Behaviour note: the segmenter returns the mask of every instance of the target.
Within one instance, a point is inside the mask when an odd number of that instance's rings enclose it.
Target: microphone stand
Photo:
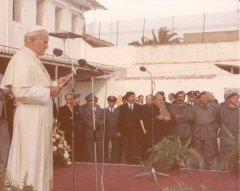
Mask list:
[[[93,100],[92,104],[91,108],[92,106],[93,122],[93,138],[94,154],[94,161],[95,167],[96,187],[96,191],[98,191],[98,177],[97,160],[97,149],[96,140],[97,142],[96,133],[96,121],[95,112],[94,108],[96,107],[94,99],[95,95],[94,90],[94,70],[96,70],[96,68],[95,67],[85,63],[84,64],[80,65],[80,66],[89,68],[91,76],[91,86],[92,100]]]
[[[157,181],[156,174],[164,176],[169,176],[168,174],[160,173],[161,172],[156,172],[155,168],[154,167],[154,149],[153,151],[154,147],[154,135],[153,118],[153,112],[154,104],[153,106],[153,101],[152,99],[151,112],[151,139],[152,155],[152,167],[150,171],[148,172],[141,173],[137,175],[133,176],[135,177],[139,177],[147,175],[152,174],[155,181],[157,184]],[[151,84],[151,95],[153,96],[153,86],[154,82],[153,80],[152,73],[149,71],[145,69],[146,70],[143,70],[139,69],[144,72],[146,71],[150,76]],[[153,97],[151,98],[153,99]]]
[[[72,113],[72,121],[71,125],[72,131],[72,139],[71,143],[72,147],[72,179],[72,190],[75,191],[75,124],[74,109],[74,105],[73,100],[71,105]],[[72,85],[71,89],[72,93],[72,99],[74,98],[75,84],[74,74],[75,76],[76,74],[76,70],[78,70],[74,68],[73,63],[70,58],[70,57],[65,54],[63,54],[61,50],[59,49],[54,49],[57,51],[54,53],[56,56],[60,56],[63,55],[68,59],[71,65],[71,81]]]

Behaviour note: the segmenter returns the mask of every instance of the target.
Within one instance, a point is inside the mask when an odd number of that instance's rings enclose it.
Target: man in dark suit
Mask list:
[[[153,116],[153,96],[151,95],[147,95],[146,98],[146,104],[143,105],[141,109],[141,113],[144,126],[144,127],[146,130],[146,134],[142,134],[141,139],[141,154],[142,158],[144,161],[147,160],[148,156],[148,153],[146,152],[150,147],[151,149],[152,143],[152,134]]]
[[[6,119],[7,115],[6,112],[6,108],[5,97],[4,93],[1,88],[0,91],[0,166],[6,167],[8,159],[9,150],[10,148],[10,137],[8,129],[8,125]],[[0,80],[1,82],[1,78]]]
[[[86,143],[84,134],[83,121],[82,123],[83,114],[84,113],[80,112],[81,108],[80,104],[81,98],[81,94],[79,93],[75,93],[74,96],[73,105],[74,103],[74,116],[75,134],[75,151],[76,161],[81,162],[86,162],[87,157],[86,150]]]
[[[165,101],[165,96],[161,92],[157,92],[154,97],[154,115],[153,113],[154,120],[154,142],[155,144],[161,141],[163,138],[173,134],[173,122],[171,113],[169,108],[171,105]]]
[[[117,127],[118,123],[119,109],[114,107],[116,103],[117,99],[115,96],[109,96],[107,99],[108,103],[108,107],[106,108],[105,109],[105,141],[104,139],[105,147],[105,158],[106,162],[117,163],[119,162],[118,159],[119,137],[118,139],[117,134]],[[109,144],[111,140],[112,149],[111,147],[111,155],[109,159],[109,152],[108,154],[109,148]]]
[[[98,98],[94,95],[89,95],[87,99],[89,107],[86,107],[83,116],[84,129],[86,142],[88,157],[89,162],[95,162],[94,157],[95,150],[94,149],[94,143],[96,144],[97,158],[97,162],[102,162],[103,160],[103,126],[104,120],[103,115],[103,111],[97,104]]]
[[[140,135],[142,132],[142,128],[140,123],[141,117],[141,108],[139,104],[134,103],[135,92],[128,92],[127,91],[126,96],[127,103],[124,104],[120,106],[119,112],[118,125],[119,136],[122,136],[123,140],[123,144],[125,161],[128,164],[139,164],[139,147],[140,143],[139,139]]]
[[[72,94],[68,93],[65,95],[65,99],[66,103],[65,105],[60,107],[59,109],[58,116],[58,122],[60,123],[60,127],[59,128],[64,131],[65,135],[65,138],[68,144],[71,145],[72,141],[72,129],[73,131],[72,124],[72,104],[73,100],[72,98]]]

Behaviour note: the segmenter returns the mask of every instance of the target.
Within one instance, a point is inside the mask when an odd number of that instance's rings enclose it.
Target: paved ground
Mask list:
[[[200,185],[204,185],[208,187],[210,191],[239,191],[239,180],[237,176],[226,172],[218,173],[214,171],[205,171],[193,170],[189,171],[185,170],[181,171],[175,171],[171,173],[169,177],[161,176],[157,176],[157,182],[156,184],[152,175],[148,175],[136,178],[134,176],[143,172],[141,166],[116,165],[112,165],[106,164],[104,167],[104,175],[102,179],[104,184],[101,184],[101,176],[103,168],[101,164],[97,166],[98,176],[98,191],[160,191],[163,189],[161,188],[177,186],[177,183],[184,183],[184,184],[192,187],[196,191],[202,191]],[[76,162],[74,170],[74,179],[75,191],[96,191],[96,179],[95,164],[77,163]],[[73,183],[72,179],[73,175],[73,169],[71,165],[67,167],[59,167],[55,169],[54,174],[54,191],[70,191],[74,189],[72,189]]]

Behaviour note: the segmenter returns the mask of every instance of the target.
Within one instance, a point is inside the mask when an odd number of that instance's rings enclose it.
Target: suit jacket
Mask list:
[[[136,136],[141,134],[142,132],[143,134],[142,128],[140,123],[141,117],[141,107],[139,104],[135,104],[134,102],[133,111],[130,110],[127,103],[126,103],[122,105],[121,105],[119,109],[118,127],[118,131],[122,133],[120,134],[131,136]]]
[[[84,111],[85,111],[83,116],[84,130],[86,139],[87,138],[94,138],[94,131],[93,114],[93,109],[90,107],[86,107]],[[103,111],[100,107],[96,107],[95,116],[95,123],[96,137],[99,137],[97,138],[103,137],[103,126],[104,120],[103,115]]]
[[[114,108],[114,112],[112,114],[109,109],[110,108],[105,108],[105,136],[108,137],[116,138],[117,137],[118,127],[119,108]]]
[[[145,130],[146,128],[147,133],[151,133],[152,123],[154,111],[154,106],[150,106],[147,104],[145,104],[141,106],[141,111],[142,119],[144,124]]]
[[[160,113],[160,108],[155,105],[154,106],[154,135],[157,139],[162,136],[167,136],[171,134],[172,134],[173,130],[174,120],[172,119],[172,115],[170,110],[168,106],[166,104],[166,110],[170,113],[171,117],[171,120],[169,121],[161,120],[157,119],[157,116],[160,115],[161,111]]]
[[[58,120],[60,124],[60,129],[61,129],[65,131],[72,130],[72,113],[68,106],[66,105],[62,106],[59,109],[58,116]]]

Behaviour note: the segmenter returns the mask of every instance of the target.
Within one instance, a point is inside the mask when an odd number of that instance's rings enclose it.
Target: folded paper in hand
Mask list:
[[[67,84],[72,77],[72,73],[68,74],[66,77],[65,75],[65,80],[59,85],[62,87],[64,87],[66,84],[67,86]]]
[[[146,134],[146,130],[143,123],[143,120],[140,120],[140,123],[144,134]]]

